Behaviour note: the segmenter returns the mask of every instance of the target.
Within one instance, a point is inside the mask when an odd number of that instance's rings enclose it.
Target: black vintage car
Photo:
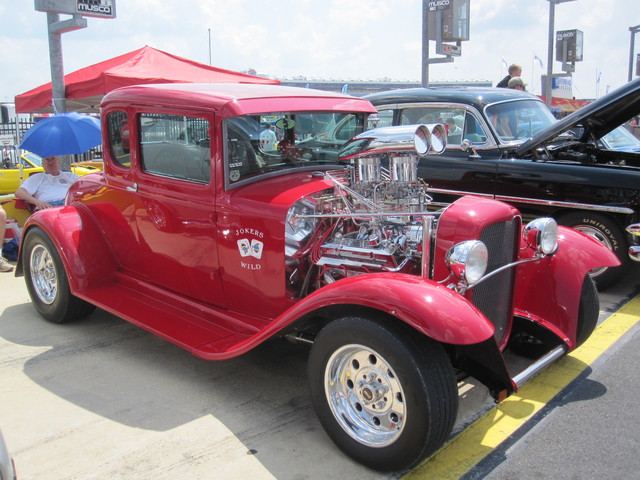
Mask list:
[[[388,91],[366,96],[379,111],[378,126],[424,123],[442,123],[447,126],[448,146],[442,155],[425,157],[420,161],[419,174],[428,184],[431,192],[437,201],[451,201],[459,196],[472,193],[499,199],[513,204],[527,216],[553,216],[560,224],[581,230],[610,247],[622,262],[621,268],[596,270],[592,274],[600,289],[611,285],[628,269],[637,253],[638,229],[634,224],[640,221],[640,153],[606,150],[598,140],[640,112],[640,77],[557,122],[539,97],[521,91],[492,88],[419,88]]]

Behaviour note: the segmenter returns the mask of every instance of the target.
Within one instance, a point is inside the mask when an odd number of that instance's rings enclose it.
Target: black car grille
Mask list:
[[[503,271],[482,282],[473,289],[472,303],[495,325],[495,339],[498,343],[502,341],[512,319],[512,304],[515,275],[515,269],[511,268]],[[491,225],[482,232],[480,239],[487,247],[489,253],[487,273],[492,271],[515,260],[517,253],[516,249],[519,230],[519,222],[517,218],[511,221]]]

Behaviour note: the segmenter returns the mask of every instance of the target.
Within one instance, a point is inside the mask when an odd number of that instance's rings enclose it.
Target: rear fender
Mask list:
[[[30,230],[39,227],[53,242],[64,264],[69,281],[71,291],[75,292],[113,282],[116,270],[116,262],[99,228],[85,207],[73,205],[42,210],[34,213],[25,224],[22,236],[22,243],[28,235]],[[17,276],[24,274],[22,267],[23,248],[21,243],[16,272]]]
[[[591,269],[605,266],[617,266],[621,264],[613,252],[592,238],[578,231],[564,227],[559,227],[559,248],[555,254],[540,261],[525,263],[518,266],[518,272],[514,308],[517,314],[539,322],[558,335],[573,349],[575,345],[580,297],[584,279]],[[521,248],[526,247],[521,243]]]
[[[301,317],[330,306],[355,305],[376,309],[398,318],[423,334],[437,341],[457,345],[464,345],[482,342],[493,336],[494,332],[493,324],[473,305],[465,298],[449,289],[432,281],[417,276],[394,273],[378,273],[361,275],[339,280],[317,291],[301,300],[276,320],[274,328],[279,329]]]

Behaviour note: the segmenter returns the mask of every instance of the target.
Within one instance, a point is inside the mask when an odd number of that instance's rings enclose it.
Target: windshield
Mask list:
[[[520,143],[536,135],[544,129],[553,124],[556,120],[546,106],[541,101],[523,99],[521,100],[498,103],[486,107],[485,112],[499,139],[503,142],[513,142],[517,141]]]
[[[32,168],[33,166],[40,167],[42,166],[42,158],[38,155],[30,152],[26,152],[20,160],[23,166],[23,167]]]
[[[633,152],[640,152],[640,140],[637,138],[623,126],[620,126],[601,138],[602,142],[607,149],[611,150]]]
[[[338,152],[344,143],[364,131],[365,117],[364,113],[324,112],[305,113],[291,112],[275,112],[256,115],[249,115],[232,118],[225,120],[226,138],[225,166],[228,184],[235,184],[244,180],[262,175],[294,169],[338,164]]]

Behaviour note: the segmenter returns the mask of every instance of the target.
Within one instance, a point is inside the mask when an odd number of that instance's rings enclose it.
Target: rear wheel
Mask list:
[[[46,319],[54,323],[63,323],[84,317],[95,311],[95,306],[71,294],[68,281],[63,263],[54,245],[47,235],[38,227],[29,229],[24,240],[22,258],[26,284],[32,302],[37,311]]]
[[[371,468],[384,471],[392,471],[411,467],[440,447],[449,436],[456,417],[458,405],[457,387],[453,369],[445,352],[440,344],[400,326],[361,317],[345,317],[331,323],[320,332],[311,350],[308,370],[312,400],[319,419],[327,433],[340,449],[355,460]]]
[[[595,239],[609,248],[617,256],[621,263],[619,267],[603,267],[595,269],[590,272],[590,276],[594,279],[599,289],[606,289],[612,285],[627,272],[631,262],[628,255],[628,243],[626,235],[614,219],[601,214],[586,211],[582,212],[573,212],[563,216],[558,219],[558,224],[578,230]]]

